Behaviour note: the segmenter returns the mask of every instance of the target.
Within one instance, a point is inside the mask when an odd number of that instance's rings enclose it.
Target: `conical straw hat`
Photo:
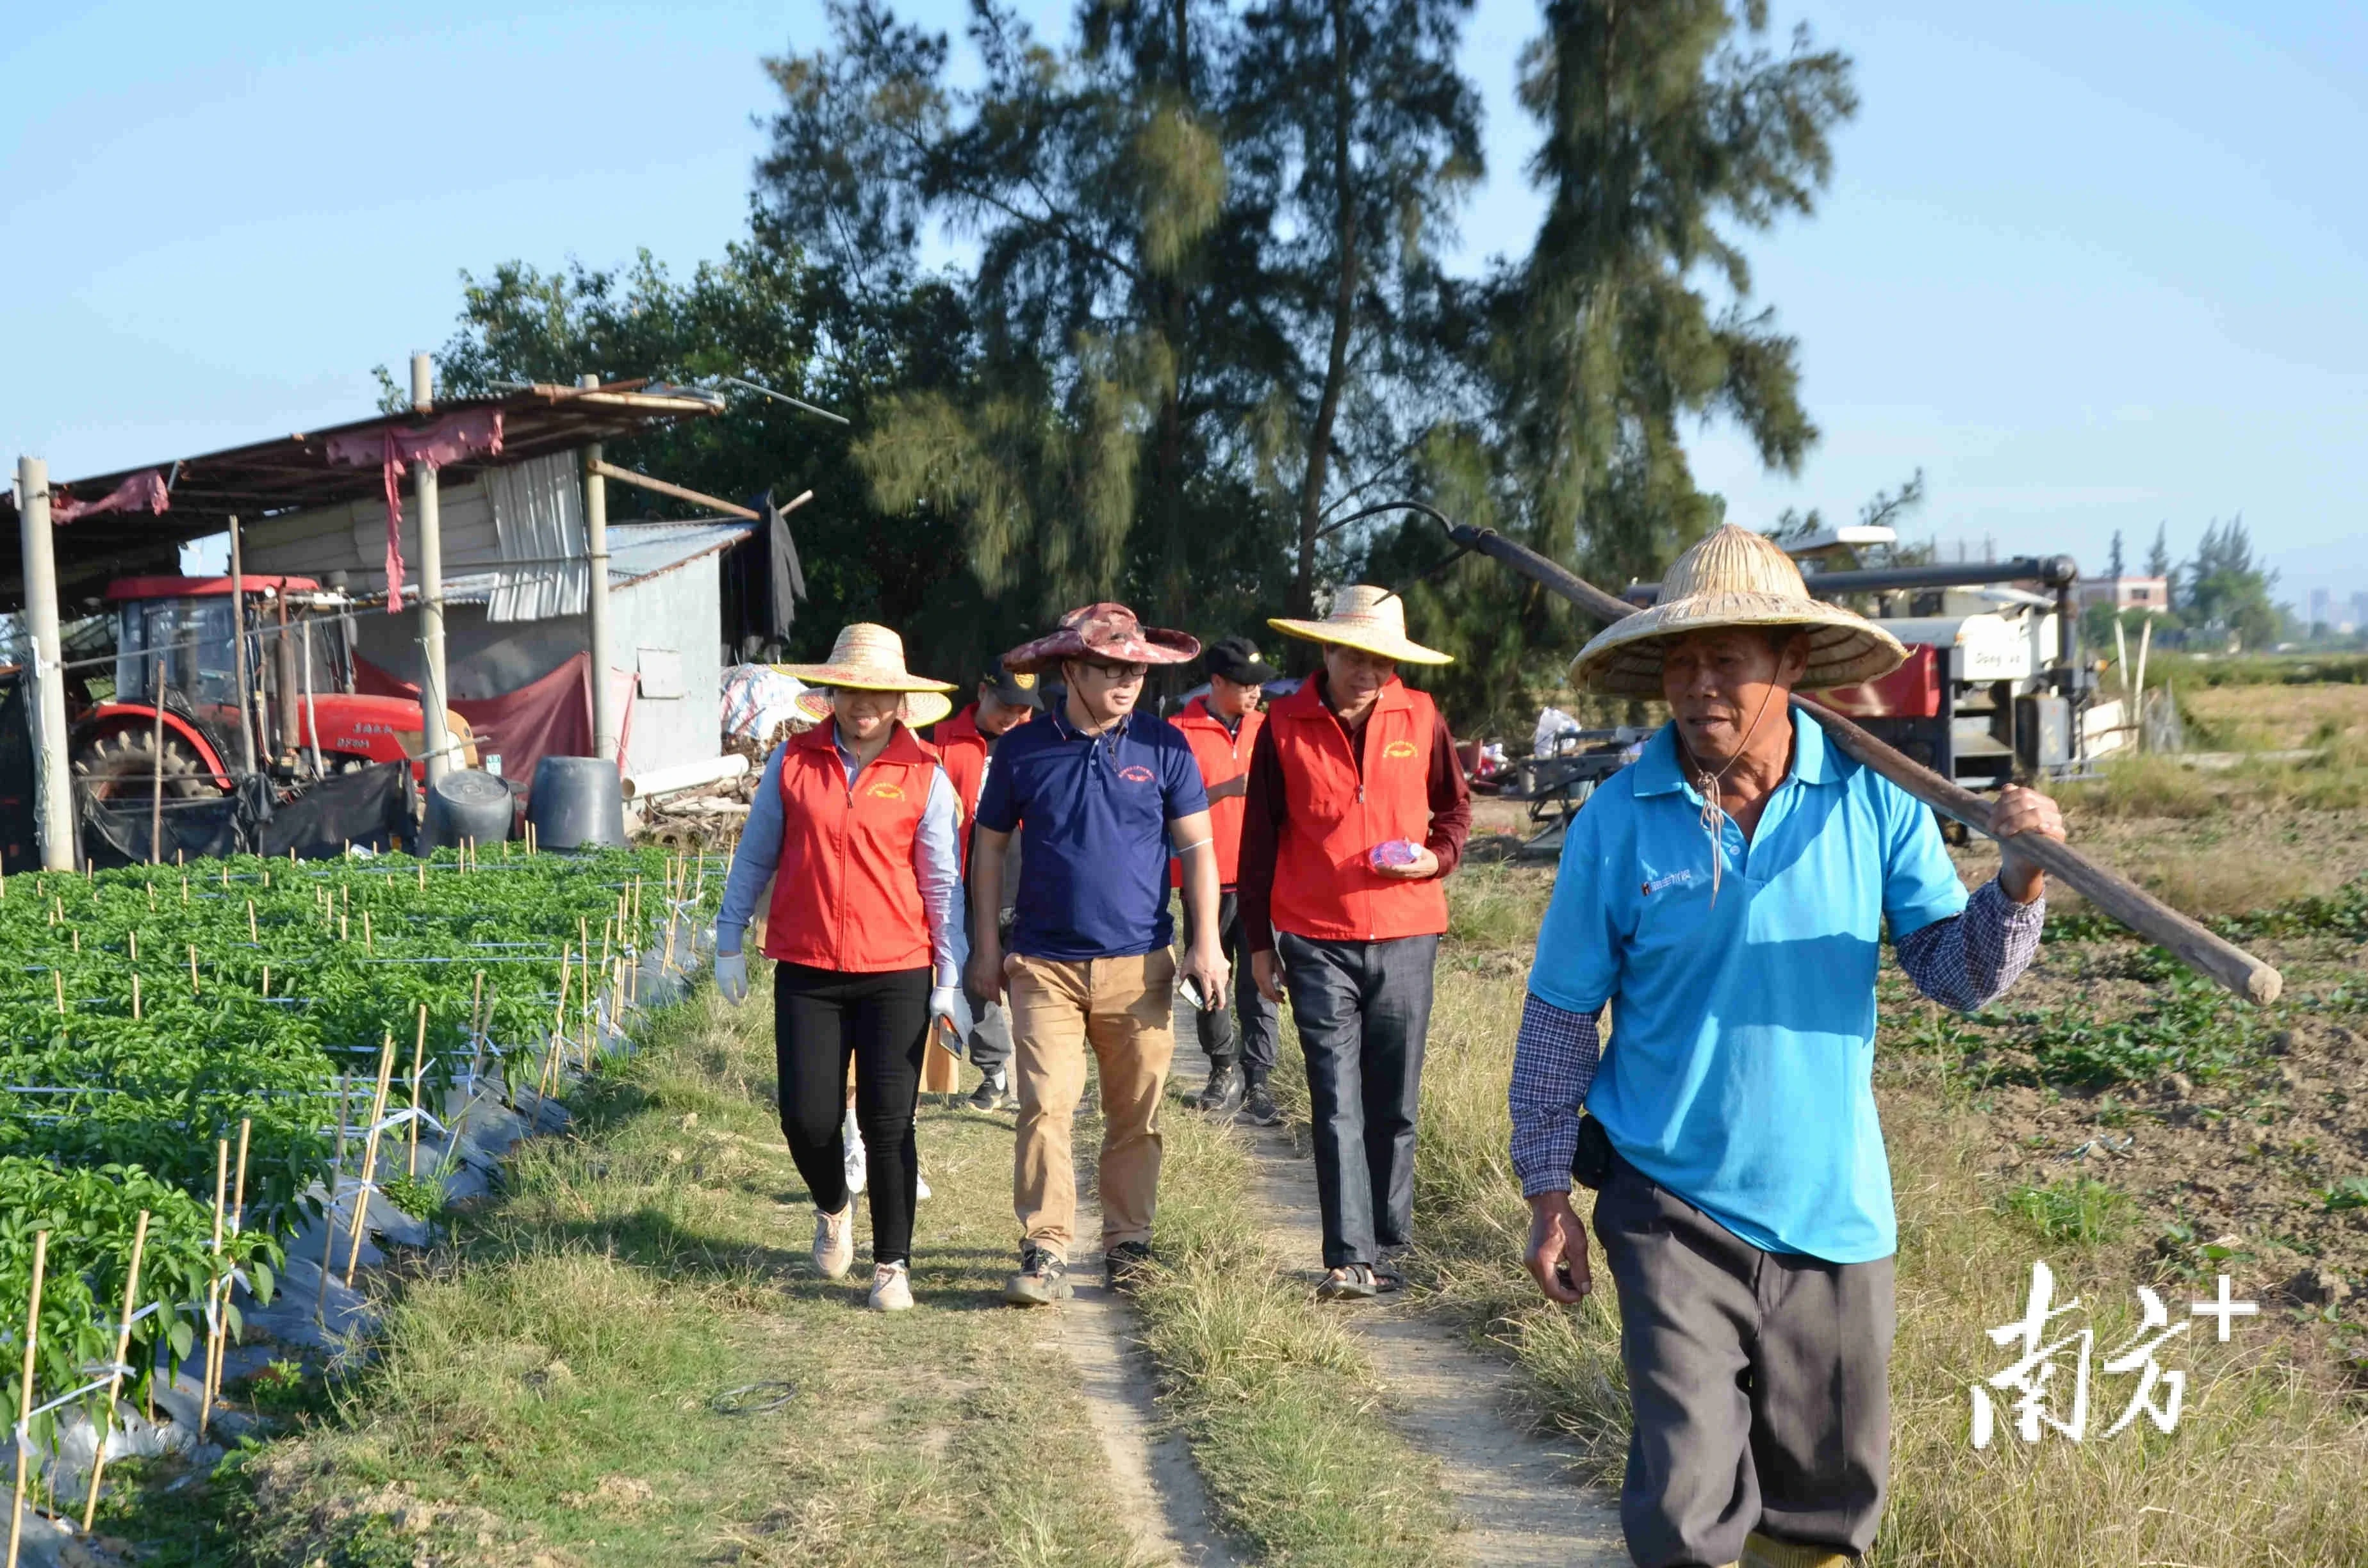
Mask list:
[[[1806,627],[1809,664],[1798,685],[1804,689],[1840,686],[1877,678],[1902,665],[1906,651],[1890,632],[1848,609],[1811,597],[1798,567],[1774,542],[1748,529],[1726,524],[1681,554],[1663,580],[1659,603],[1611,624],[1591,640],[1569,665],[1572,683],[1599,694],[1636,698],[1660,698],[1662,653],[1668,640],[1706,629]]]
[[[1428,665],[1452,664],[1452,655],[1413,642],[1406,634],[1403,598],[1393,590],[1367,585],[1354,585],[1338,590],[1328,615],[1321,621],[1287,619],[1269,619],[1269,627],[1299,639],[1351,647],[1395,661]]]
[[[951,712],[953,706],[950,699],[937,692],[906,693],[899,708],[897,717],[909,729],[923,729],[940,722]],[[828,689],[810,687],[797,696],[793,703],[807,719],[818,722],[831,720],[835,715]]]
[[[901,638],[893,629],[872,623],[854,623],[842,628],[826,662],[812,665],[777,665],[774,669],[817,686],[894,692],[950,692],[955,686],[908,673]]]

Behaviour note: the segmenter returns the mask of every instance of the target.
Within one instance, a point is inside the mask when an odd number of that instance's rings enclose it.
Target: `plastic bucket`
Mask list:
[[[628,842],[624,829],[621,778],[615,764],[605,759],[570,756],[545,756],[539,761],[530,789],[529,818],[534,826],[538,846],[555,850],[588,846],[625,846]]]
[[[496,844],[510,836],[515,815],[514,798],[509,786],[501,778],[478,769],[454,769],[437,780],[428,789],[423,831],[423,847],[457,846],[464,843]]]

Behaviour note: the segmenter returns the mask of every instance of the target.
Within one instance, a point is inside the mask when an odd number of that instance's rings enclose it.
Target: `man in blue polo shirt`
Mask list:
[[[1050,1304],[1071,1294],[1065,1273],[1076,1208],[1070,1128],[1084,1089],[1087,1049],[1096,1057],[1105,1125],[1098,1183],[1109,1285],[1124,1290],[1148,1258],[1162,1150],[1156,1117],[1174,1049],[1173,999],[1179,978],[1199,985],[1203,1006],[1224,996],[1228,965],[1217,942],[1219,887],[1204,783],[1186,736],[1156,716],[1133,710],[1149,665],[1196,658],[1199,642],[1184,633],[1142,627],[1125,606],[1097,603],[1064,616],[1059,631],[1003,656],[1011,672],[1060,671],[1067,687],[1062,700],[1002,740],[978,804],[971,870],[976,932],[969,979],[974,995],[1008,990],[1018,1115],[1014,1185],[1021,1237],[1020,1267],[1005,1291],[1013,1305]],[[1003,953],[991,901],[1013,830],[1023,835],[1008,959]],[[1191,942],[1179,971],[1167,901],[1170,842],[1180,858]]]
[[[1643,1568],[1822,1568],[1853,1560],[1872,1544],[1886,1485],[1895,1221],[1888,1167],[1871,1085],[1879,944],[1887,926],[1903,970],[1927,996],[1962,1009],[1983,1006],[2014,983],[2035,952],[2044,915],[2044,875],[2015,850],[2017,834],[2062,837],[2061,813],[2045,797],[2009,786],[1997,803],[2002,869],[1969,900],[1926,808],[1830,744],[1816,722],[1789,709],[1792,690],[1880,677],[1905,657],[1887,631],[1811,597],[1791,561],[1761,536],[1728,526],[1688,551],[1668,574],[1659,606],[1608,628],[1573,662],[1573,681],[1602,693],[1666,699],[1674,716],[1633,765],[1598,790],[1571,824],[1531,973],[1510,1089],[1513,1162],[1533,1211],[1528,1266],[1549,1298],[1576,1302],[1588,1289],[1586,1233],[1569,1199],[1573,1176],[1600,1190],[1593,1215],[1617,1288],[1634,1423],[1621,1510],[1631,1557]],[[1600,1048],[1596,1019],[1609,1004],[1617,1039]]]

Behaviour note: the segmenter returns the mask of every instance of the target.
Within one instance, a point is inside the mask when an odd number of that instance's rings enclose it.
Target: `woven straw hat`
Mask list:
[[[954,685],[916,676],[907,672],[901,638],[894,630],[873,623],[854,623],[842,628],[825,662],[811,665],[777,665],[772,668],[814,685],[890,692],[951,692]]]
[[[1658,604],[1611,624],[1588,643],[1569,666],[1573,684],[1599,694],[1636,698],[1660,698],[1662,653],[1667,640],[1704,630],[1796,626],[1807,628],[1808,665],[1798,685],[1804,689],[1847,685],[1880,677],[1904,663],[1906,651],[1892,634],[1852,611],[1811,597],[1796,564],[1772,541],[1748,529],[1726,524],[1681,554],[1663,580]]]
[[[941,722],[953,710],[951,699],[936,692],[906,693],[898,710],[897,718],[909,729],[922,729]],[[829,690],[819,687],[810,687],[794,698],[794,703],[803,716],[816,723],[835,717]]]
[[[1319,621],[1280,618],[1269,619],[1269,626],[1288,635],[1304,640],[1351,647],[1397,662],[1429,665],[1452,664],[1452,655],[1413,642],[1406,634],[1403,598],[1393,590],[1367,585],[1355,585],[1339,589],[1326,619]]]

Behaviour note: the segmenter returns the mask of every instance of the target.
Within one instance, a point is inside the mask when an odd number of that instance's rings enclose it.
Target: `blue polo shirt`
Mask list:
[[[1167,823],[1208,809],[1206,788],[1186,736],[1164,720],[1140,711],[1098,737],[1078,734],[1054,709],[1004,734],[976,806],[976,822],[992,832],[1020,831],[1021,872],[1009,949],[1026,956],[1059,960],[1134,956],[1170,945]]]
[[[1791,715],[1794,730],[1793,767],[1766,804],[1750,843],[1730,821],[1722,831],[1720,887],[1713,903],[1711,841],[1701,822],[1702,798],[1681,776],[1673,726],[1652,736],[1638,761],[1600,787],[1570,825],[1529,985],[1543,1001],[1585,1016],[1611,1004],[1611,1036],[1586,1102],[1615,1149],[1642,1173],[1759,1248],[1847,1264],[1879,1259],[1896,1252],[1896,1221],[1886,1155],[1871,1086],[1878,948],[1886,920],[1894,938],[1962,911],[1967,899],[1930,811],[1895,786],[1830,746],[1818,724]]]

